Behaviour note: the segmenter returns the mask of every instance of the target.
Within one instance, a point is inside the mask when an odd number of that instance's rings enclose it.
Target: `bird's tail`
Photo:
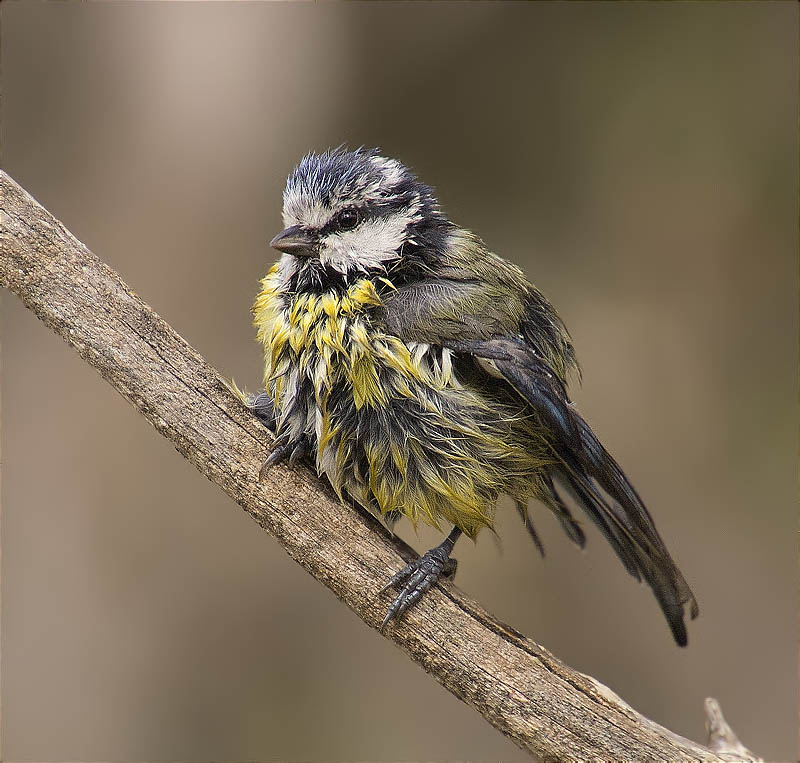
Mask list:
[[[669,624],[676,642],[681,646],[688,644],[684,619],[684,605],[688,604],[691,618],[697,617],[699,609],[696,599],[665,546],[645,505],[614,459],[598,440],[589,426],[574,410],[570,409],[577,427],[579,444],[555,446],[560,465],[554,469],[553,475],[581,506],[607,539],[630,574],[638,580],[644,579],[651,588]]]

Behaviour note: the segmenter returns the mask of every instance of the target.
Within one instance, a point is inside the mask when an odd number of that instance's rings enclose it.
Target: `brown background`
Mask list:
[[[584,555],[573,548],[542,509],[535,510],[549,554],[542,562],[511,511],[500,513],[500,544],[488,534],[459,546],[459,584],[503,619],[617,691],[636,708],[683,735],[703,739],[702,699],[714,694],[745,742],[768,759],[794,759],[796,734],[797,174],[797,5],[792,3],[287,5],[281,4],[2,4],[2,153],[5,168],[97,253],[221,371],[254,389],[261,373],[248,310],[261,276],[275,256],[265,244],[279,228],[283,178],[303,152],[342,143],[380,145],[437,187],[450,217],[480,233],[492,248],[519,263],[559,308],[574,336],[585,374],[579,406],[632,477],[702,604],[686,650],[676,648],[649,591],[634,584],[594,531]],[[520,752],[359,621],[302,571],[230,501],[203,479],[91,370],[8,295],[3,294],[3,733],[6,760],[522,759]],[[401,528],[421,550],[437,539]]]

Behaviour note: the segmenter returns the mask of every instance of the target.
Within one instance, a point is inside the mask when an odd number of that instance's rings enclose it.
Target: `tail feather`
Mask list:
[[[525,527],[534,543],[539,551],[541,556],[545,557],[545,552],[543,544],[529,516],[527,505],[521,501],[517,500],[516,499],[515,504],[518,512],[523,521]]]
[[[544,481],[549,493],[548,505],[555,514],[567,536],[577,545],[581,548],[585,547],[586,538],[582,528],[572,515],[569,509],[561,497],[550,475],[545,475]]]
[[[676,642],[683,647],[687,644],[687,636],[684,621],[684,605],[689,604],[689,616],[693,619],[700,613],[697,601],[681,573],[672,559],[656,529],[650,514],[617,463],[599,441],[587,423],[573,411],[580,437],[580,447],[572,448],[555,445],[556,451],[563,468],[556,471],[559,481],[566,486],[608,540],[630,574],[638,580],[644,579],[651,588],[669,624]]]
[[[550,433],[552,450],[558,461],[553,473],[578,502],[608,540],[629,573],[639,580],[644,579],[652,589],[679,645],[685,645],[687,641],[684,619],[684,605],[689,604],[690,617],[695,618],[699,611],[695,597],[668,552],[647,509],[619,466],[571,404],[566,392],[564,374],[558,373],[549,366],[533,338],[521,336],[513,338],[463,339],[447,342],[451,349],[493,362],[494,367],[532,408],[544,429]],[[553,509],[570,537],[579,538],[583,535],[554,489],[544,499]]]
[[[626,570],[637,580],[641,580],[638,562],[635,555],[631,551],[633,544],[625,529],[620,527],[613,514],[605,498],[601,495],[592,482],[573,470],[569,470],[564,474],[556,473],[560,483],[577,504],[582,507],[594,524],[598,527],[622,562]]]
[[[569,509],[563,501],[556,488],[550,475],[545,475],[544,482],[548,492],[546,500],[548,506],[556,516],[567,536],[582,549],[585,545],[586,538],[582,528],[572,515]],[[530,517],[527,504],[521,500],[516,499],[515,504],[518,512],[528,532],[542,557],[546,556],[544,546],[536,529]]]

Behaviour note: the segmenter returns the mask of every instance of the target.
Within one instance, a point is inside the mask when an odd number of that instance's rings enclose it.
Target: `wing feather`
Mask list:
[[[586,537],[560,497],[555,482],[574,498],[604,535],[628,571],[636,580],[644,579],[652,589],[679,645],[687,644],[683,607],[688,604],[692,619],[700,612],[695,598],[667,550],[646,507],[618,465],[571,403],[565,387],[569,371],[578,369],[569,335],[552,306],[524,277],[517,267],[490,254],[474,236],[461,242],[454,257],[458,262],[444,265],[423,280],[401,286],[387,298],[375,315],[389,332],[405,340],[440,346],[482,361],[476,365],[485,373],[487,361],[530,406],[550,435],[550,446],[559,464],[544,481],[549,493],[548,505],[555,512],[568,536],[582,547]],[[540,550],[542,544],[529,521],[525,523]]]
[[[683,646],[688,642],[684,621],[684,605],[689,604],[691,618],[697,617],[699,610],[695,597],[667,550],[645,505],[614,459],[603,446],[589,426],[570,403],[564,385],[532,348],[523,340],[504,339],[460,341],[447,344],[452,349],[493,361],[496,368],[514,389],[531,405],[552,435],[551,446],[561,465],[556,474],[607,539],[629,573],[639,580],[643,578],[653,590],[678,644]]]

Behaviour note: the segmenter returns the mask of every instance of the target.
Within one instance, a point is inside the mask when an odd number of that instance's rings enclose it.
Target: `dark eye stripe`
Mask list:
[[[340,217],[344,212],[355,211],[358,215],[358,224],[366,220],[384,219],[404,210],[413,202],[419,198],[417,194],[409,193],[402,195],[396,196],[371,202],[368,206],[354,207],[348,207],[340,211],[329,220],[320,230],[321,236],[349,229],[340,225]]]
[[[372,216],[369,210],[365,208],[348,207],[341,210],[328,221],[320,230],[320,235],[324,236],[331,233],[352,230],[364,220]]]

